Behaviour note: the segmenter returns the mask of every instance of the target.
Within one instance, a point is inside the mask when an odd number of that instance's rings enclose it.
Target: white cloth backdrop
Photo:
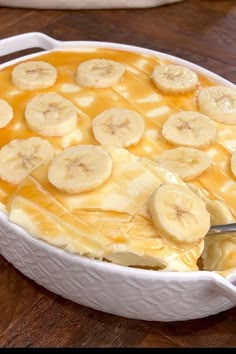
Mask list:
[[[42,9],[104,9],[127,8],[136,8],[155,7],[172,3],[177,2],[184,1],[182,0],[0,0],[0,6],[15,7],[35,8]]]

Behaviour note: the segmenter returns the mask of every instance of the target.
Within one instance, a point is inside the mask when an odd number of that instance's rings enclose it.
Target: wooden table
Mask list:
[[[73,303],[53,294],[26,278],[0,256],[0,347],[236,347],[235,327],[236,321],[236,308],[208,318],[181,322],[163,323],[132,320],[99,312]],[[69,11],[42,11],[0,8],[0,38],[32,31],[41,31],[60,40],[89,40],[110,41],[141,46],[175,55],[200,65],[236,83],[236,0],[185,0],[184,2],[152,9]],[[0,57],[0,63],[15,56]]]

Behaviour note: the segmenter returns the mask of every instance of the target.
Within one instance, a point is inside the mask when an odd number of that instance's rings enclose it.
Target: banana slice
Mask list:
[[[221,123],[228,124],[236,124],[236,89],[219,85],[217,86],[210,87],[201,90],[199,94],[198,99],[199,110],[203,113],[207,115],[214,120]]]
[[[202,187],[198,187],[192,182],[188,182],[187,185],[193,193],[194,193],[199,197],[205,202],[208,200],[209,200],[207,191],[203,188]]]
[[[12,82],[17,88],[21,90],[30,91],[47,88],[51,86],[56,82],[57,76],[57,71],[55,67],[50,64],[46,62],[40,61],[30,61],[28,62],[22,63],[15,66],[12,72]]]
[[[198,77],[196,73],[189,69],[185,67],[177,65],[171,64],[167,64],[165,65],[157,65],[154,69],[152,74],[152,78],[156,87],[165,93],[174,94],[180,94],[189,92],[193,91],[196,87],[198,83]]]
[[[192,183],[187,183],[187,185],[191,190],[193,192],[204,201],[207,209],[210,214],[210,219],[211,225],[225,224],[235,222],[235,219],[229,207],[223,202],[219,200],[215,200],[209,199],[207,192],[204,188],[200,188],[195,185]]]
[[[218,200],[208,200],[204,203],[206,203],[206,207],[207,209],[210,214],[211,221],[211,225],[215,225],[231,223],[235,221],[235,220],[229,208],[222,202]]]
[[[120,63],[115,61],[103,59],[93,59],[83,62],[78,66],[76,74],[76,80],[77,84],[83,87],[103,88],[112,86],[113,85],[120,81],[125,72],[125,67]]]
[[[38,137],[34,137],[26,139],[16,139],[11,141],[10,143],[3,146],[0,151],[0,178],[9,183],[14,184],[18,184],[30,173],[36,168],[52,159],[54,154],[54,150],[50,143],[47,141]]]
[[[13,116],[13,111],[12,107],[5,101],[6,100],[0,99],[0,128],[3,128],[12,120]]]
[[[78,146],[69,148],[63,151],[51,164],[48,171],[48,178],[51,184],[60,190],[64,191],[71,194],[84,192],[98,187],[104,183],[111,175],[113,162],[109,154],[104,150],[97,146],[89,145],[80,145]]]
[[[113,108],[105,111],[100,114],[93,119],[92,126],[94,135],[96,140],[101,144],[108,144],[115,145],[121,147],[128,147],[135,144],[139,142],[144,135],[145,125],[143,118],[136,112],[128,109],[117,108]]]
[[[25,112],[25,117],[28,125],[31,130],[43,136],[62,136],[68,133],[76,128],[78,121],[77,110],[73,103],[67,99],[57,94],[43,94],[38,96],[28,103]]]
[[[183,146],[197,148],[203,148],[208,146],[216,139],[217,133],[217,129],[213,121],[205,115],[197,112],[183,111],[171,115],[164,124],[162,128],[162,134],[167,141],[172,144],[178,146]]]
[[[175,184],[163,184],[153,192],[149,200],[149,210],[154,224],[161,234],[169,238],[173,241],[191,243],[196,243],[205,237],[210,227],[210,216],[203,201],[192,192],[183,186]]]
[[[199,176],[209,167],[211,163],[211,159],[205,152],[195,149],[184,147],[179,147],[177,148],[171,149],[164,152],[158,156],[157,161],[159,164],[171,172],[176,174],[185,181],[188,181]]]

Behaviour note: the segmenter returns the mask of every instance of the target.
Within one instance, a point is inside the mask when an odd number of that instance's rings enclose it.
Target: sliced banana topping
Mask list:
[[[50,143],[47,141],[38,137],[33,137],[26,139],[16,139],[11,141],[10,143],[3,146],[0,151],[0,176],[3,180],[12,184],[19,184],[28,174],[41,165],[47,162],[52,159],[54,154],[54,150]]]
[[[25,112],[25,117],[29,128],[40,135],[45,136],[62,136],[68,133],[76,128],[78,121],[77,110],[71,101],[57,94],[43,94],[38,96],[28,103]]]
[[[204,201],[207,202],[205,201],[209,200],[208,196],[208,192],[201,186],[202,187],[198,187],[193,183],[195,182],[188,182],[187,185],[193,193],[194,193]]]
[[[17,88],[21,90],[30,91],[47,88],[54,85],[56,81],[57,77],[57,71],[55,67],[50,64],[46,62],[40,61],[30,61],[28,62],[22,63],[15,66],[12,72],[12,82]]]
[[[97,146],[89,145],[81,145],[69,148],[63,151],[51,164],[48,171],[48,178],[51,184],[60,190],[71,194],[85,192],[96,188],[103,184],[111,175],[113,163],[109,154],[104,150]]]
[[[4,100],[2,99],[0,99],[0,128],[4,128],[12,119],[14,114],[13,111],[12,107]]]
[[[113,108],[105,111],[100,114],[93,119],[92,126],[94,135],[96,140],[101,144],[108,144],[115,145],[121,147],[128,147],[137,143],[140,141],[144,134],[145,126],[144,120],[137,112],[127,109],[117,108]]]
[[[199,150],[185,147],[180,147],[168,150],[159,155],[156,161],[165,168],[173,173],[175,173],[181,178],[185,181],[188,181],[201,175],[211,164],[211,160],[207,153]]]
[[[186,187],[174,184],[163,184],[152,193],[149,202],[149,209],[153,222],[155,226],[163,236],[169,237],[172,241],[191,243],[196,243],[205,237],[210,227],[210,216],[207,210],[204,202]]]
[[[199,94],[198,99],[199,108],[201,112],[207,115],[214,120],[221,123],[228,124],[236,124],[236,89],[219,85],[217,86],[210,87],[201,90]]]
[[[219,200],[215,200],[209,199],[209,196],[207,192],[204,188],[196,186],[194,183],[188,182],[187,185],[191,190],[193,192],[198,196],[205,202],[206,206],[207,209],[210,214],[210,217],[211,225],[227,224],[228,223],[234,222],[234,217],[231,212],[230,208],[223,202]]]
[[[204,203],[206,203],[206,207],[208,211],[210,214],[211,221],[211,225],[215,225],[224,224],[233,223],[235,220],[230,210],[225,203],[222,202],[218,200],[208,200]]]
[[[156,87],[165,93],[174,94],[180,94],[189,92],[193,91],[196,87],[198,83],[198,77],[196,73],[189,69],[185,67],[179,65],[169,64],[164,65],[157,65],[154,69],[152,74],[152,78]]]
[[[203,114],[197,112],[186,111],[182,112],[179,112],[171,115],[164,124],[162,128],[162,134],[167,141],[172,144],[177,146],[181,146],[197,148],[203,148],[208,146],[216,139],[217,133],[217,129],[214,123],[210,118]]]
[[[78,66],[76,74],[76,80],[77,84],[83,87],[103,88],[112,86],[113,85],[120,81],[125,72],[125,67],[120,63],[115,61],[103,59],[93,59],[83,62]]]

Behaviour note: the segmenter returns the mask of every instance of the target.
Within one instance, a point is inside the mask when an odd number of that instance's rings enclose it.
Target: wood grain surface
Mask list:
[[[202,319],[180,322],[163,323],[132,320],[96,311],[76,304],[51,293],[25,277],[0,256],[0,347],[158,347],[184,347],[188,348],[201,347],[236,347],[236,308]],[[149,9],[69,11],[20,9],[0,8],[0,39],[17,34],[33,31],[40,31],[60,40],[88,40],[109,41],[140,46],[172,54],[200,65],[235,83],[236,81],[236,0],[186,0],[180,3]],[[18,53],[0,58],[1,63],[22,54]]]

